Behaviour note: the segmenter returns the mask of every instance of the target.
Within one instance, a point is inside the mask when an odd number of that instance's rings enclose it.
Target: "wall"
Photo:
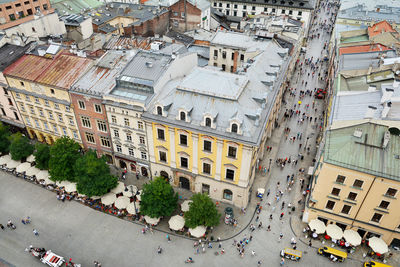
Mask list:
[[[186,1],[186,15],[185,12],[185,0],[180,0],[170,7],[170,24],[173,30],[183,32],[194,29],[200,28],[201,22],[201,17],[202,13],[200,9],[190,3],[190,2]]]
[[[137,26],[134,26],[134,32],[136,35],[140,35],[145,37],[150,36],[154,36],[154,34],[158,34],[162,35],[167,31],[169,23],[169,14],[170,13],[166,12],[165,13],[160,15],[156,17],[151,20],[146,21]]]
[[[5,89],[7,84],[7,82],[5,78],[4,77],[2,72],[0,72],[0,119],[7,123],[23,128],[25,127],[23,120],[19,112],[11,92]]]
[[[11,1],[0,5],[0,16],[3,20],[2,24],[3,23],[18,23],[19,19],[23,20],[25,18],[31,16],[36,13],[36,8],[38,8],[44,13],[49,11],[54,12],[54,10],[50,6],[50,0],[14,0],[16,1]],[[15,15],[15,20],[11,20],[9,15]],[[23,12],[23,16],[21,18],[19,15],[20,12]],[[28,12],[29,9],[29,14]]]

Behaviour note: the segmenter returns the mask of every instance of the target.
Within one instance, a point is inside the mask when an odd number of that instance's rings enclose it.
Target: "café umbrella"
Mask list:
[[[146,215],[145,217],[144,215],[144,219],[146,220],[146,222],[152,225],[156,225],[160,220],[160,218],[152,218]]]
[[[343,231],[340,227],[335,224],[329,224],[326,228],[326,232],[328,236],[329,236],[333,239],[340,240],[343,236]]]
[[[28,176],[33,176],[38,174],[41,170],[33,166],[31,167],[30,168],[26,170],[25,174]]]
[[[136,209],[138,208],[136,207],[138,204],[134,202],[132,202],[128,204],[126,208],[126,209],[129,214],[136,215],[137,213]]]
[[[68,182],[67,182],[64,188],[65,191],[69,193],[76,192],[77,190],[76,183]]]
[[[46,185],[50,184],[54,184],[54,181],[50,180],[49,178],[49,174],[47,170],[41,170],[40,172],[36,174],[36,178],[38,181],[43,180]]]
[[[347,229],[349,230],[345,230],[343,234],[344,239],[353,246],[357,246],[361,244],[362,240],[361,236],[355,231],[351,229]]]
[[[35,156],[33,155],[31,155],[27,157],[26,161],[30,163],[35,162]]]
[[[120,182],[118,182],[117,186],[115,188],[111,189],[111,192],[117,194],[122,193],[125,189],[125,187],[124,183]]]
[[[130,200],[129,197],[123,196],[121,196],[117,198],[114,204],[114,206],[118,209],[126,209],[129,204],[130,204]]]
[[[189,231],[191,235],[197,238],[204,236],[206,231],[206,227],[204,226],[198,226],[194,228],[189,228]]]
[[[127,185],[123,192],[123,195],[127,197],[133,197],[136,193],[138,189],[137,188],[135,185]]]
[[[107,206],[113,204],[116,200],[116,194],[111,192],[109,193],[108,193],[101,197],[101,200],[102,204],[106,205]]]
[[[13,169],[20,165],[22,163],[19,161],[11,160],[6,164],[7,168],[12,169]]]
[[[309,224],[310,229],[317,234],[321,234],[325,232],[326,228],[326,227],[323,221],[316,219],[314,219],[310,221]]]
[[[2,165],[7,164],[10,160],[11,162],[11,156],[9,155],[5,155],[1,157],[0,158],[0,165]]]
[[[183,217],[179,215],[176,215],[171,217],[168,223],[169,224],[169,228],[173,230],[177,231],[183,228],[185,223],[185,221]]]
[[[141,197],[143,192],[143,190],[139,190],[137,196],[136,194],[136,198],[140,201],[141,201]]]
[[[388,252],[388,247],[386,243],[380,238],[376,237],[373,237],[368,240],[368,244],[375,253],[383,254]]]
[[[185,212],[189,211],[190,205],[188,205],[194,201],[190,200],[185,200],[181,205],[181,209],[184,213]]]
[[[27,162],[25,162],[23,163],[18,166],[17,165],[16,171],[17,173],[21,173],[26,172],[30,167],[31,169],[31,164]]]

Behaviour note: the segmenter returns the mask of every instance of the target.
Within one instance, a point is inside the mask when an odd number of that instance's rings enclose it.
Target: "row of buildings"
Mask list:
[[[304,221],[318,218],[328,224],[333,223],[344,229],[354,229],[366,240],[373,236],[381,237],[389,246],[400,247],[400,214],[398,210],[400,206],[400,78],[400,61],[398,47],[400,36],[397,30],[398,20],[385,20],[390,10],[396,9],[395,7],[379,6],[368,8],[363,5],[355,5],[354,7],[342,6],[338,15],[336,27],[330,43],[331,57],[329,73],[327,80],[328,94],[332,96],[327,99],[327,106],[325,130],[320,143],[316,159],[317,164],[310,169],[311,179],[309,188],[310,192],[303,217]]]
[[[105,50],[100,54],[90,53],[56,44],[37,45],[32,42],[23,47],[7,44],[0,48],[1,73],[0,116],[2,121],[18,128],[25,128],[30,138],[51,144],[62,136],[68,136],[81,144],[83,148],[96,150],[99,156],[105,156],[109,163],[145,177],[162,176],[175,186],[198,192],[207,192],[212,198],[241,207],[247,207],[258,161],[264,156],[265,143],[275,127],[287,79],[292,71],[301,47],[304,30],[303,24],[284,17],[267,17],[262,15],[263,23],[256,19],[247,22],[257,34],[219,31],[208,35],[208,41],[200,42],[200,33],[194,32],[192,38],[202,44],[193,51],[182,44],[166,44],[157,40],[146,46],[148,50],[138,48]],[[199,64],[199,55],[196,49],[202,49],[203,57],[211,59],[205,64]],[[214,60],[216,52],[218,60]]]

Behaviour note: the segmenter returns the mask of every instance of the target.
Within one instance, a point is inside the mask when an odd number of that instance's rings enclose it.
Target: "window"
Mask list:
[[[55,103],[54,104],[55,109],[59,109],[59,104]]]
[[[143,130],[144,126],[143,128],[143,122],[139,121],[138,122],[138,129]]]
[[[134,156],[134,149],[132,148],[128,148],[128,152],[130,156]]]
[[[56,125],[53,125],[54,133],[58,134],[58,129]]]
[[[232,123],[231,126],[231,132],[233,133],[237,133],[238,131],[238,125],[236,123]]]
[[[290,15],[293,15],[293,11],[291,10],[290,9],[288,14]]]
[[[128,126],[129,128],[130,123],[128,118],[124,118],[124,122],[125,126]]]
[[[82,125],[87,128],[91,128],[91,123],[89,117],[85,117],[83,116],[81,117]]]
[[[243,10],[246,10],[247,8],[247,6],[245,5],[243,5]]]
[[[64,127],[62,127],[63,134],[64,134],[65,136],[69,134],[67,134],[67,129]]]
[[[234,179],[235,171],[231,169],[226,169],[226,174],[225,178],[228,180],[229,180],[233,181]]]
[[[52,120],[54,119],[53,113],[50,111],[48,111],[49,118]]]
[[[181,17],[184,18],[185,18],[185,13],[183,12],[181,12]]]
[[[217,3],[215,1],[213,4],[214,7],[217,7]]]
[[[331,194],[331,195],[338,196],[339,196],[340,191],[341,190],[337,188],[333,188]]]
[[[26,111],[23,103],[20,103],[20,108],[22,112],[25,112]]]
[[[15,93],[16,97],[16,98],[20,99],[21,97],[19,93]]]
[[[66,112],[70,112],[70,107],[69,106],[65,106],[65,108]]]
[[[218,55],[218,50],[214,50],[214,57],[217,57]]]
[[[35,97],[35,103],[40,104],[39,98],[37,97]]]
[[[204,140],[203,145],[203,150],[209,152],[211,152],[212,146],[212,142],[207,140]]]
[[[344,205],[341,211],[341,213],[345,214],[349,214],[350,210],[351,210],[351,206],[347,205]]]
[[[145,145],[145,140],[144,136],[140,136],[139,139],[139,143]]]
[[[397,192],[397,190],[393,188],[389,188],[386,193],[385,195],[387,196],[394,197],[396,196]]]
[[[40,109],[39,111],[39,115],[42,117],[44,117],[44,115],[43,110]]]
[[[182,145],[187,146],[188,144],[187,135],[181,134],[180,135],[180,145]]]
[[[117,123],[117,120],[115,115],[112,115],[111,117],[112,123]]]
[[[119,131],[118,130],[114,130],[114,135],[115,137],[119,137]]]
[[[49,106],[49,102],[46,98],[44,101],[46,106]]]
[[[203,166],[203,173],[207,174],[211,174],[211,165],[209,163],[205,163],[204,161]]]
[[[226,51],[222,51],[222,58],[225,59],[226,59]]]
[[[272,8],[272,12],[275,12],[277,10],[274,8]]]
[[[360,188],[361,189],[364,182],[364,181],[356,179],[353,184],[353,187]]]
[[[55,94],[55,90],[54,89],[50,89],[51,94]]]
[[[25,1],[24,3],[25,5],[29,5],[30,2],[29,1]]]
[[[111,145],[110,141],[108,137],[100,136],[101,144],[103,147],[107,147],[110,148],[111,146]],[[120,146],[120,151],[118,149],[118,144],[117,147],[117,151],[119,152],[123,151],[122,150],[120,145],[119,148]]]
[[[350,192],[348,196],[348,199],[351,200],[355,201],[357,196],[357,193],[351,192]]]
[[[226,4],[226,8],[230,8],[230,4]]]
[[[126,140],[130,142],[132,141],[132,135],[129,133],[127,133],[126,136]]]
[[[27,94],[25,97],[26,97],[26,101],[30,102],[30,98]]]
[[[234,5],[235,10],[238,6],[237,4],[234,4]]]
[[[16,18],[14,14],[10,14],[9,17],[11,21],[14,21]]]
[[[94,105],[95,109],[95,112],[100,113],[102,113],[102,110],[101,105],[96,104]]]
[[[302,15],[302,11],[298,11],[298,15],[301,16]]]
[[[235,53],[231,53],[231,60],[234,60]]]
[[[254,6],[252,6],[252,10],[255,11],[256,9],[256,7]]]
[[[31,28],[33,33],[37,32],[36,31],[35,27],[33,27]]]
[[[37,119],[33,119],[35,120],[35,124],[37,128],[40,128],[40,125],[38,120]]]
[[[336,183],[344,184],[345,178],[345,176],[339,175],[338,174],[336,181]]]
[[[94,135],[92,133],[88,133],[86,132],[85,134],[87,142],[90,143],[95,144],[95,142]]]
[[[240,60],[243,61],[244,61],[244,54],[241,54],[240,56]]]
[[[59,122],[63,122],[63,118],[61,114],[58,114],[58,120]]]
[[[86,109],[85,104],[85,102],[80,100],[78,100],[78,102],[79,108],[85,110]]]
[[[43,9],[46,10],[48,9],[48,5],[47,4],[43,4]]]
[[[225,71],[226,69],[226,65],[224,64],[222,64],[222,70]]]
[[[158,115],[162,115],[163,114],[162,111],[162,107],[161,106],[157,106],[157,113]]]
[[[117,152],[122,152],[122,148],[121,145],[116,145],[116,148]]]
[[[28,125],[32,125],[31,124],[29,117],[25,117],[25,120]]]
[[[184,157],[181,157],[180,159],[181,167],[184,168],[188,168],[188,159]]]
[[[182,111],[180,113],[180,120],[185,121],[186,121],[186,113]]]
[[[391,202],[385,201],[384,200],[382,201],[381,202],[379,206],[379,208],[386,209],[387,209],[390,203]]]
[[[20,7],[21,5],[22,4],[18,3],[14,5],[17,7]]]
[[[9,98],[7,98],[10,106],[13,106],[12,100]]]
[[[325,208],[328,209],[333,210],[334,206],[335,206],[335,202],[330,200],[328,200],[328,201]]]
[[[382,214],[376,213],[375,213],[371,219],[372,222],[379,223],[381,219],[383,216]]]
[[[229,146],[228,149],[228,157],[236,158],[237,148],[232,146]]]
[[[268,8],[266,7],[264,7],[264,12],[267,12],[268,10]]]
[[[227,189],[226,188],[223,192],[223,198],[227,200],[232,200],[232,195],[233,197],[232,191],[231,191]]]
[[[31,106],[30,105],[30,110],[31,114],[35,114],[35,111],[33,107]]]
[[[207,117],[206,119],[205,117],[205,126],[207,127],[211,127],[211,119]]]
[[[79,139],[79,137],[77,133],[77,131],[73,131],[73,135],[75,139]]]
[[[74,125],[74,121],[72,117],[67,118],[69,119],[69,123],[70,125]]]
[[[6,113],[4,109],[2,107],[1,109],[3,116],[6,116]]]
[[[161,162],[167,162],[166,152],[160,151],[159,152],[159,158]]]
[[[100,121],[98,119],[97,123],[97,126],[98,130],[103,132],[107,132],[107,127],[105,121]]]
[[[219,3],[219,7],[222,7],[222,3]]]
[[[8,95],[8,91],[4,88],[3,87],[4,94],[7,95]]]
[[[283,14],[287,13],[286,12],[284,9],[280,12]]]
[[[141,152],[141,157],[143,160],[147,160],[147,153],[145,152]]]
[[[164,131],[163,129],[157,129],[157,135],[158,139],[163,140],[165,140],[165,136]]]

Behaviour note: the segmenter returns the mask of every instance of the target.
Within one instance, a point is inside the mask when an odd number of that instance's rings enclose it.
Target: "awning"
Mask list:
[[[152,218],[146,215],[147,216],[144,216],[145,221],[150,224],[153,225],[159,224],[158,223],[160,220],[160,218]]]
[[[19,173],[26,172],[30,167],[31,169],[31,164],[29,162],[25,162],[21,164],[16,168],[16,172]]]
[[[7,164],[10,160],[11,162],[11,156],[9,155],[5,155],[1,157],[0,158],[0,165],[2,165]]]
[[[169,228],[176,231],[180,230],[184,227],[185,221],[185,220],[182,216],[178,215],[176,215],[171,217],[168,223],[169,223]]]
[[[37,168],[34,166],[30,167],[30,168],[26,170],[25,174],[28,176],[32,176],[38,174],[41,170]]]
[[[333,239],[340,240],[343,236],[343,231],[340,227],[335,224],[329,224],[326,228],[326,232],[328,236],[329,236]]]
[[[315,231],[315,233],[320,234],[324,233],[326,229],[325,223],[323,221],[316,219],[314,219],[309,222],[309,226],[311,230],[311,231]]]
[[[113,204],[116,200],[116,194],[114,193],[107,193],[107,194],[101,197],[101,200],[102,204],[106,205],[107,206]]]
[[[6,168],[13,169],[20,165],[21,163],[20,161],[16,161],[11,159],[6,165],[8,167]]]
[[[361,244],[362,240],[361,236],[356,231],[349,229],[347,230],[345,230],[343,234],[344,239],[353,246],[357,246]]]
[[[111,189],[111,193],[112,192],[116,194],[122,193],[125,189],[125,187],[124,183],[120,182],[118,182],[117,186],[115,188]]]
[[[375,237],[373,237],[368,240],[368,244],[372,249],[375,253],[383,254],[388,252],[388,246],[381,238]]]
[[[27,157],[26,161],[31,163],[35,161],[35,156],[33,155],[31,155]]]
[[[205,235],[206,229],[206,227],[204,226],[198,226],[195,228],[189,228],[189,231],[191,235],[197,238],[199,238]]]
[[[126,209],[129,204],[130,204],[130,200],[129,197],[123,196],[121,196],[117,198],[114,204],[114,206],[118,209]]]

